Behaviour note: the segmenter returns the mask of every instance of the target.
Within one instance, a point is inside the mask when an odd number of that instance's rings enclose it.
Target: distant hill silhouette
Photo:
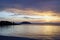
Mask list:
[[[7,21],[0,21],[0,26],[4,26],[11,25],[15,25],[26,24],[31,24],[31,23],[26,21],[18,23]]]
[[[4,26],[11,25],[16,25],[27,24],[35,24],[44,25],[48,24],[46,25],[60,25],[60,23],[33,23],[26,21],[15,23],[16,22],[4,21],[0,21],[0,26]]]
[[[23,21],[25,22],[21,22],[20,24],[31,24],[31,22]]]
[[[6,21],[0,21],[0,26],[11,25],[15,25],[17,23]]]

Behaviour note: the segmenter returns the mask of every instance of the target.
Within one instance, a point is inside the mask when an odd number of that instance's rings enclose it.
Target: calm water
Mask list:
[[[0,27],[0,35],[11,36],[26,37],[31,38],[35,38],[40,39],[40,38],[52,40],[55,38],[58,39],[60,38],[60,26],[54,25],[15,25],[13,26],[14,25],[10,26]]]

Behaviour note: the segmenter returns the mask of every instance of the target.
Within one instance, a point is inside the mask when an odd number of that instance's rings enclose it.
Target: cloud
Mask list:
[[[0,13],[0,17],[3,16],[4,17],[3,20],[6,16],[11,17],[11,15],[23,15],[23,14],[26,15],[49,15],[47,16],[51,15],[56,15],[54,16],[59,15],[60,18],[60,0],[0,0],[0,11],[5,11],[7,11],[1,14],[1,12]],[[0,19],[2,19],[1,17]],[[6,13],[7,12],[9,13]],[[55,13],[56,14],[54,14],[54,13]],[[17,17],[18,16],[16,16],[16,17]],[[11,18],[11,20],[12,20],[12,19]],[[16,18],[16,20],[17,20],[17,19]]]
[[[25,10],[30,8],[34,10],[47,11],[49,10],[50,12],[50,10],[55,12],[60,13],[60,0],[0,0],[0,10],[5,10],[6,9],[13,8],[21,10]]]

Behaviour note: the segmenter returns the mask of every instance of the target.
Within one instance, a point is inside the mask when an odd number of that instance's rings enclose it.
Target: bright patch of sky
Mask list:
[[[19,19],[23,18],[27,19],[34,18],[39,18],[39,16],[35,16],[23,15],[17,15],[14,13],[5,11],[1,11],[0,14],[0,19],[9,19],[7,18],[15,19],[15,18]]]
[[[51,16],[37,16],[31,15],[33,16],[27,15],[16,15],[16,14],[11,12],[1,11],[0,14],[0,20],[2,18],[6,18],[6,19],[10,18],[15,19],[15,18],[19,19],[23,18],[28,19],[32,19],[30,18],[35,19],[40,19],[49,18],[49,19],[53,17]],[[55,18],[55,17],[54,16],[54,18]]]
[[[14,13],[3,11],[1,11],[0,14],[0,18],[10,18],[12,14],[13,16],[14,14]]]
[[[39,16],[35,16],[23,15],[15,15],[14,13],[3,11],[1,11],[0,14],[0,18],[39,18]]]

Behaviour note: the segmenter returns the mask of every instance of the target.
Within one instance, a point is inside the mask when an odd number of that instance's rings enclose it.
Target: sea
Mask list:
[[[22,37],[32,38],[36,39],[49,40],[60,40],[60,25],[52,25],[44,24],[46,25],[34,24],[23,24],[19,25],[14,25],[4,26],[0,26],[0,35],[7,36]]]

